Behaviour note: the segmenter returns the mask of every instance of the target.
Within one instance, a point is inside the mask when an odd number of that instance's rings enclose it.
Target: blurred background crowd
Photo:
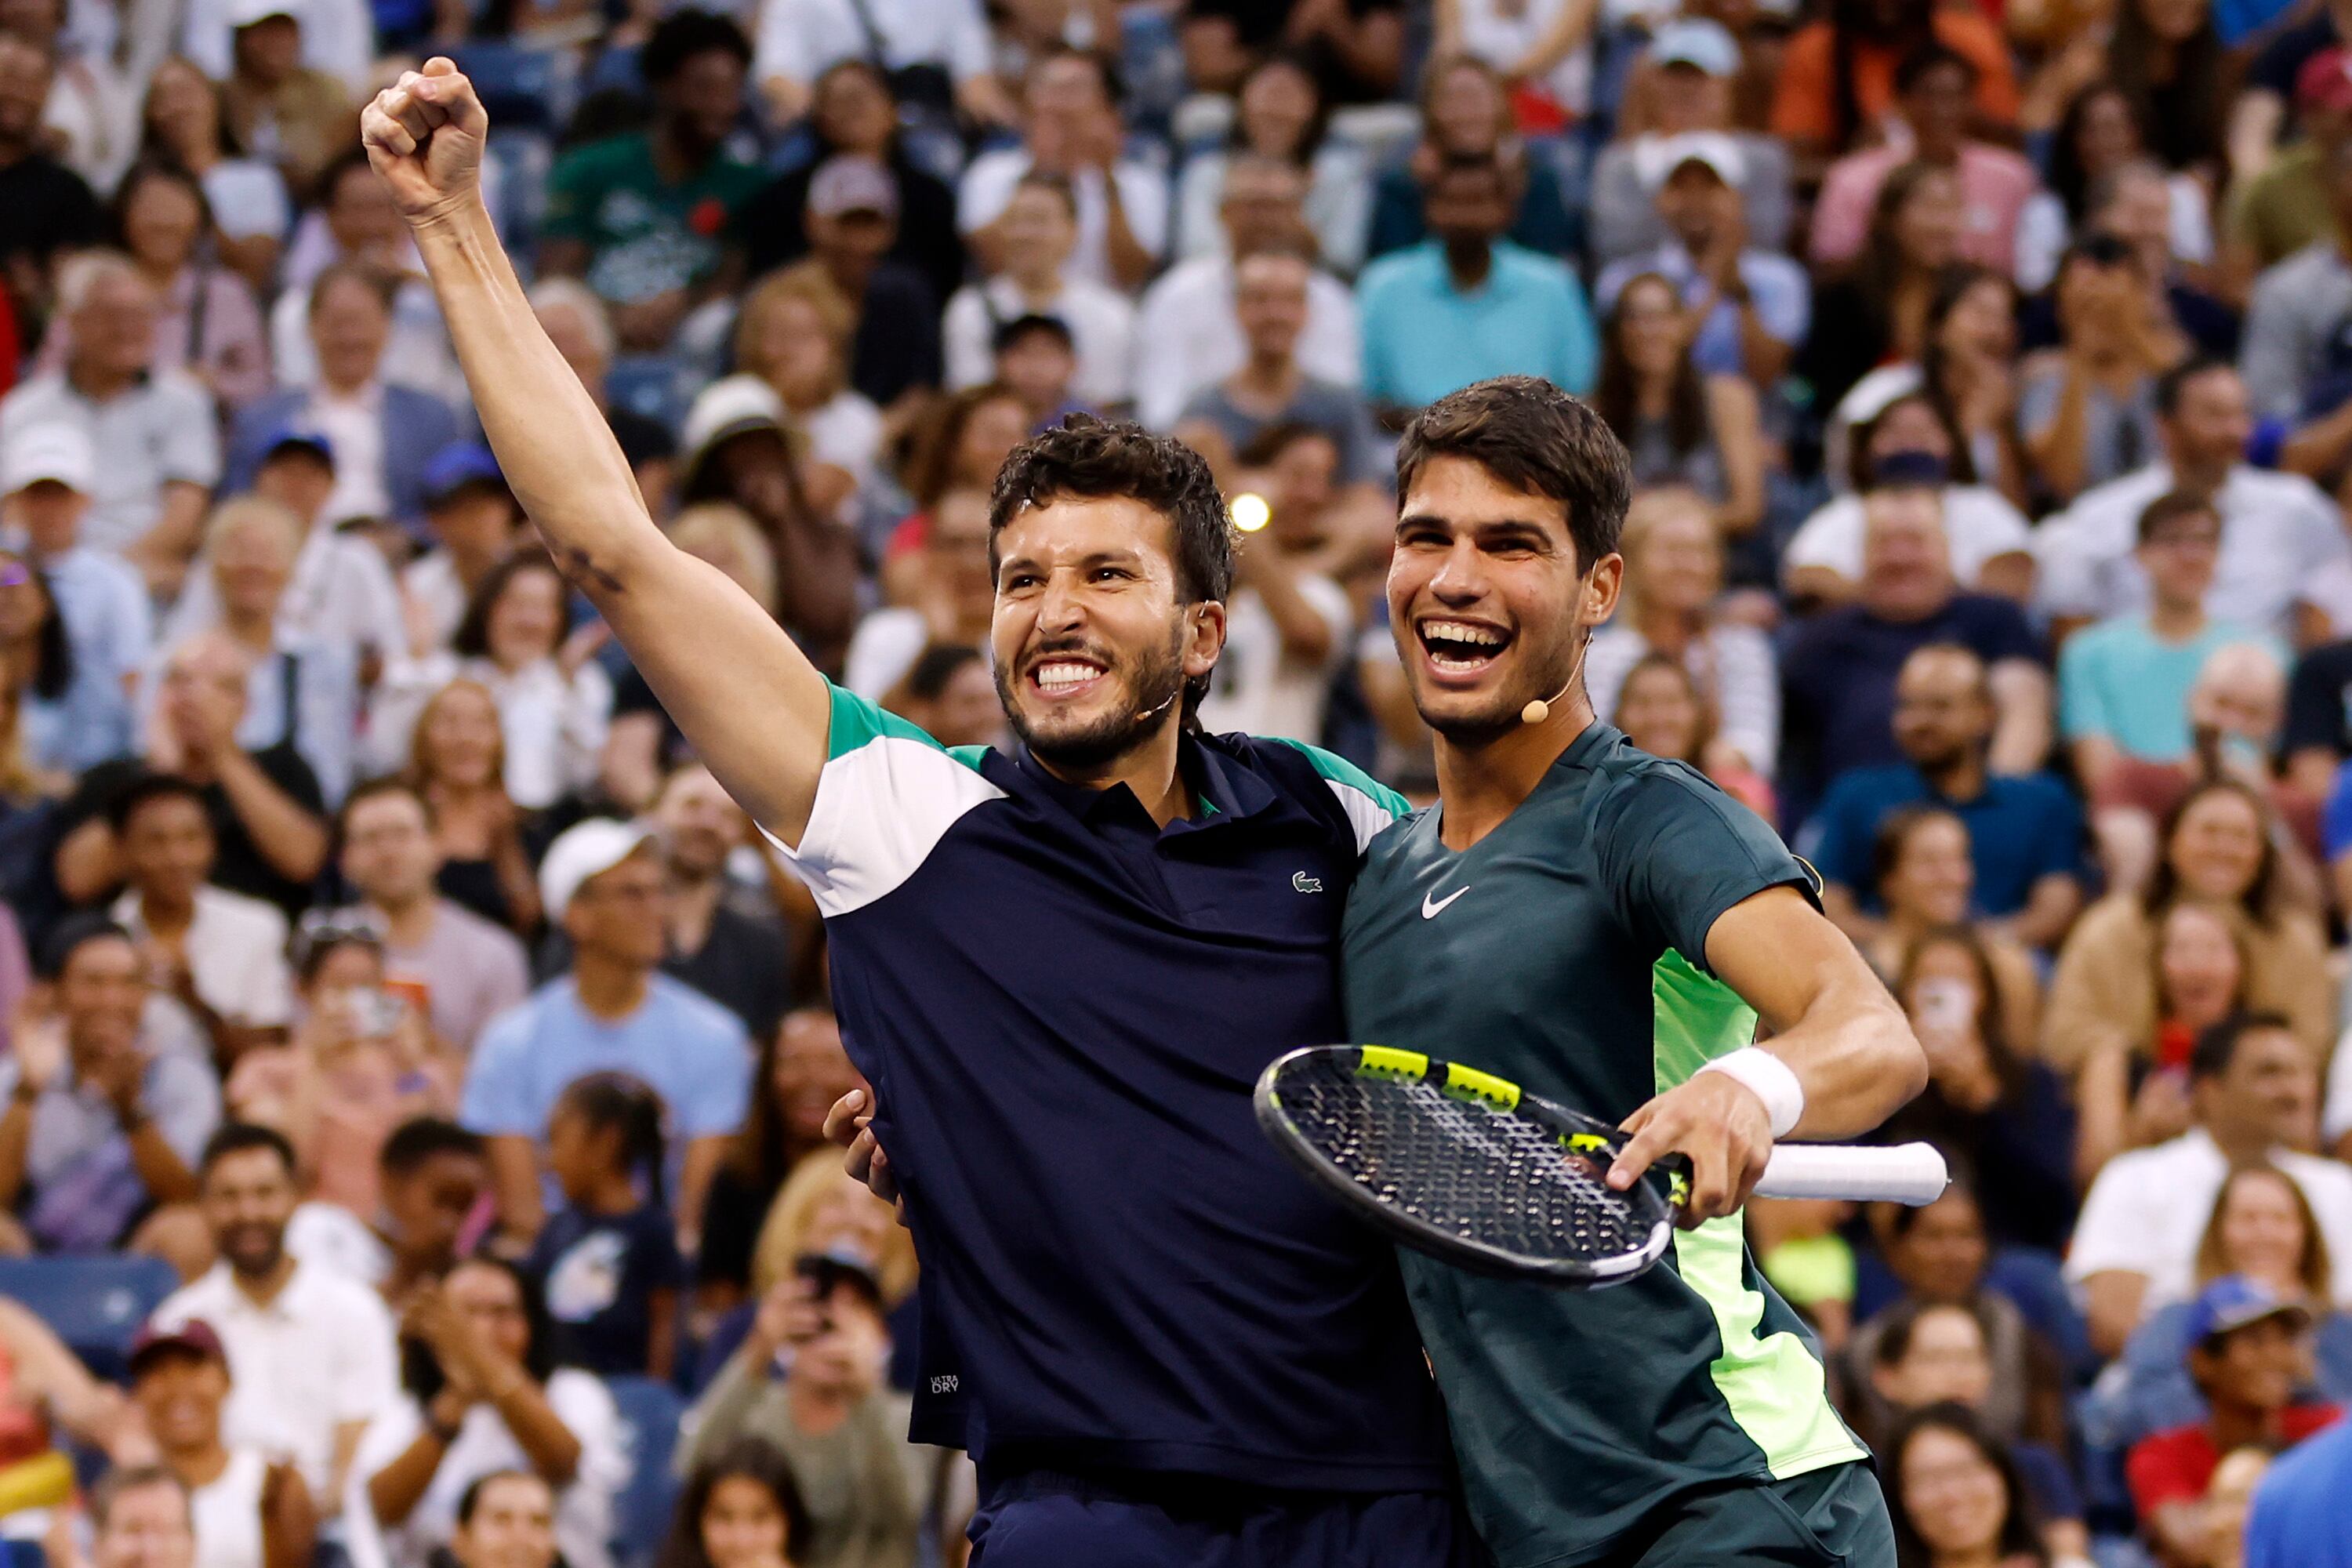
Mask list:
[[[820,1144],[824,1109],[856,1080],[830,1012],[816,915],[534,540],[480,437],[415,252],[355,142],[363,97],[430,53],[455,57],[490,107],[489,201],[543,323],[604,411],[657,520],[769,608],[832,678],[956,744],[1004,743],[988,652],[987,488],[1009,449],[1068,410],[1129,416],[1207,454],[1248,533],[1206,725],[1322,742],[1423,799],[1432,766],[1384,622],[1394,433],[1418,406],[1484,375],[1539,374],[1592,400],[1634,457],[1626,599],[1586,667],[1600,714],[1767,816],[1822,873],[1825,903],[1906,1005],[1935,1073],[1887,1136],[1935,1139],[1962,1179],[1925,1210],[1758,1203],[1751,1245],[1822,1335],[1843,1409],[1876,1447],[1910,1568],[2352,1563],[2352,1108],[2344,951],[2352,855],[2352,0],[0,0],[0,1556],[74,1568],[887,1568],[960,1562],[969,1468],[904,1441],[915,1261],[903,1232]]]

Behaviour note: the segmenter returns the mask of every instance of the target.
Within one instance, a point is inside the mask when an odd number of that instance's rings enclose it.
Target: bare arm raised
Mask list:
[[[509,482],[565,574],[588,594],[697,752],[742,806],[790,844],[805,830],[825,752],[830,711],[826,685],[781,626],[718,570],[672,546],[648,514],[625,459],[596,407],[539,323],[481,203],[478,178],[488,118],[471,85],[448,58],[436,58],[379,95],[362,114],[363,142],[416,238],[487,435]]]

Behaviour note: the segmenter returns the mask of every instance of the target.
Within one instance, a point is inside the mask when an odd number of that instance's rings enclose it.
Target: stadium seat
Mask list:
[[[635,354],[617,357],[606,374],[605,390],[609,403],[656,421],[675,431],[681,421],[685,399],[680,395],[680,368],[677,360],[667,355]]]
[[[120,1377],[132,1336],[155,1307],[181,1283],[175,1271],[160,1258],[141,1255],[58,1256],[0,1259],[0,1295],[16,1300],[44,1321],[100,1378]]]
[[[508,130],[521,129],[552,132],[560,126],[572,85],[565,78],[561,57],[554,51],[498,40],[475,40],[452,50],[452,58],[475,86],[493,124]]]
[[[686,1405],[677,1391],[666,1383],[642,1376],[618,1376],[605,1380],[620,1416],[622,1447],[630,1463],[630,1476],[614,1499],[614,1536],[615,1568],[649,1568],[660,1548],[680,1485],[672,1469],[672,1459]]]

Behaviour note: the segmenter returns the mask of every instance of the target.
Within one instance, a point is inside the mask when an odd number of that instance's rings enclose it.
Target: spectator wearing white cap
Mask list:
[[[0,500],[11,537],[20,537],[29,562],[46,576],[65,626],[77,670],[102,671],[121,698],[121,721],[127,725],[133,688],[151,654],[153,634],[151,604],[145,584],[121,559],[82,544],[79,532],[96,485],[96,458],[87,435],[75,425],[60,422],[14,430],[0,447]]]
[[[1244,366],[1250,353],[1238,309],[1236,270],[1240,259],[1272,249],[1305,254],[1312,245],[1305,208],[1307,175],[1292,163],[1253,153],[1238,153],[1228,161],[1219,210],[1228,244],[1223,252],[1186,259],[1171,268],[1143,296],[1135,328],[1136,416],[1151,429],[1169,429],[1190,401]],[[1353,389],[1360,378],[1359,331],[1353,296],[1347,286],[1319,268],[1307,274],[1307,314],[1293,352],[1302,371],[1319,382]]]
[[[1919,50],[1898,65],[1895,79],[1901,124],[1885,144],[1843,157],[1830,167],[1814,210],[1809,247],[1815,266],[1834,267],[1853,260],[1864,248],[1879,189],[1894,168],[1915,161],[1951,171],[1958,179],[1964,211],[1958,255],[2007,276],[2014,269],[2019,216],[2041,183],[2032,165],[2014,152],[1968,137],[1979,69],[1966,55],[1938,44]]]
[[[373,42],[362,27],[357,79],[319,67],[306,47],[313,0],[224,0],[225,17],[212,22],[202,37],[194,31],[201,13],[192,7],[188,42],[194,54],[198,45],[217,60],[206,68],[224,81],[223,97],[227,123],[244,147],[278,166],[293,190],[309,191],[331,158],[350,142],[356,115],[355,92],[373,59]]]
[[[184,375],[152,371],[158,310],[155,292],[126,258],[101,251],[78,258],[62,269],[58,306],[72,326],[73,348],[61,371],[26,380],[0,402],[0,446],[33,426],[65,423],[81,431],[94,454],[92,501],[83,520],[81,539],[95,549],[124,555],[143,571],[151,586],[175,587],[194,549],[207,492],[220,475],[220,453],[211,401],[201,386]]]
[[[1658,26],[1628,88],[1626,107],[1620,115],[1620,138],[1601,151],[1590,176],[1586,234],[1591,254],[1601,266],[1652,250],[1669,237],[1654,202],[1654,184],[1643,179],[1643,170],[1654,165],[1657,143],[1695,132],[1718,132],[1733,138],[1742,164],[1741,209],[1749,243],[1765,251],[1785,252],[1792,222],[1790,158],[1784,142],[1732,126],[1732,91],[1742,65],[1739,46],[1727,27],[1711,19],[1681,16]]]
[[[652,826],[592,817],[560,835],[541,860],[538,879],[547,915],[572,942],[571,968],[486,1026],[475,1048],[465,1087],[460,1120],[488,1141],[501,1231],[528,1242],[545,1216],[541,1156],[551,1111],[566,1085],[593,1071],[626,1071],[652,1086],[667,1108],[677,1213],[684,1226],[695,1225],[728,1139],[744,1121],[752,1063],[749,1039],[740,1020],[716,1003],[659,971],[668,942],[664,915],[668,885]]]
[[[1722,132],[1695,132],[1640,146],[1633,159],[1667,235],[1654,250],[1624,258],[1602,270],[1596,288],[1597,306],[1606,312],[1628,280],[1653,271],[1673,283],[1698,323],[1690,345],[1693,362],[1704,375],[1744,375],[1760,386],[1775,384],[1804,339],[1811,316],[1811,288],[1803,268],[1790,258],[1748,245],[1740,197],[1748,165],[1739,143]]]

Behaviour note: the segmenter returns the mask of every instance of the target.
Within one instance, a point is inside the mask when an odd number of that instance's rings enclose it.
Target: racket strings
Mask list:
[[[1282,1107],[1297,1130],[1332,1165],[1382,1203],[1423,1223],[1467,1241],[1540,1258],[1604,1259],[1633,1253],[1649,1242],[1655,1221],[1603,1183],[1607,1160],[1565,1147],[1558,1132],[1525,1116],[1495,1112],[1451,1099],[1425,1081],[1370,1081],[1337,1063],[1318,1058],[1279,1084]]]

